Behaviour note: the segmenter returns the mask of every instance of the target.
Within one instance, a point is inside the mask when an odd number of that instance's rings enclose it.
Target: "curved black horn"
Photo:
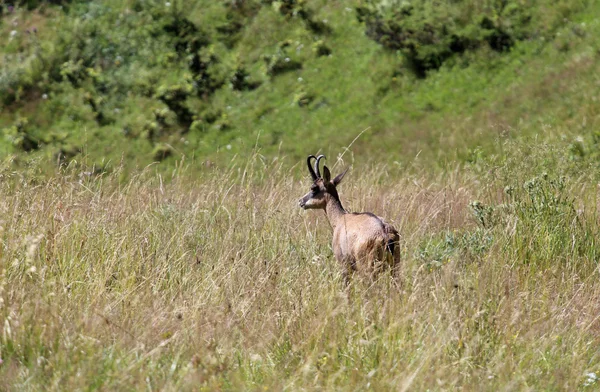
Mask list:
[[[307,159],[307,164],[309,172],[313,180],[317,180],[318,177],[311,165],[311,160],[317,158],[313,155],[309,155]]]
[[[320,161],[322,158],[326,158],[325,155],[319,155],[316,159],[315,168],[316,174],[318,178],[320,178],[322,177],[320,172],[319,165]]]

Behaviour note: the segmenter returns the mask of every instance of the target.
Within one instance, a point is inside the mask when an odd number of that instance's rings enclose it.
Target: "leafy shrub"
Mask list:
[[[193,90],[189,84],[176,84],[174,85],[164,85],[159,87],[156,94],[156,98],[163,102],[170,110],[174,112],[177,117],[179,123],[187,127],[193,122],[193,115],[192,113],[185,103],[186,99],[189,97]]]
[[[24,7],[30,10],[37,8],[46,4],[59,5],[63,6],[67,6],[72,3],[76,3],[79,1],[67,0],[19,0],[13,2],[12,1],[13,5],[20,7]],[[1,11],[0,14],[1,16]]]
[[[270,1],[271,5],[281,14],[288,18],[295,17],[299,17],[305,24],[308,29],[314,33],[319,34],[331,33],[331,28],[323,21],[316,20],[314,16],[314,11],[308,8],[305,0],[281,0],[279,1]]]
[[[196,91],[196,95],[203,98],[207,98],[211,95],[225,83],[226,76],[224,75],[227,73],[224,69],[220,68],[220,61],[214,52],[214,48],[210,47],[197,52],[188,57],[188,66],[193,75],[193,84]]]
[[[203,111],[201,115],[201,117],[206,123],[211,124],[215,123],[222,115],[223,114],[221,110],[217,109],[208,109],[204,111]]]
[[[184,10],[174,8],[172,11],[166,11],[164,7],[155,9],[153,17],[156,21],[162,23],[162,29],[173,39],[172,43],[176,52],[181,59],[185,60],[188,70],[192,73],[194,89],[197,95],[201,97],[206,97],[211,95],[225,83],[224,76],[220,74],[218,67],[220,63],[219,59],[211,46],[212,41],[208,33],[197,26],[185,16]]]
[[[76,156],[81,152],[81,148],[73,145],[64,145],[59,147],[57,152],[54,155],[54,160],[60,164],[65,164],[72,160]]]
[[[202,31],[192,22],[184,16],[183,12],[173,11],[175,12],[164,12],[154,17],[163,21],[163,27],[164,31],[174,38],[174,43],[177,53],[183,56],[195,53],[201,48],[207,46],[210,42],[208,35],[203,31]]]
[[[530,216],[534,218],[542,218],[549,219],[553,221],[557,219],[560,221],[563,217],[575,218],[574,200],[568,193],[566,187],[566,181],[565,177],[551,178],[548,174],[544,173],[525,182],[523,186],[523,192],[519,194],[513,191],[511,195],[513,198],[519,214],[523,218]]]
[[[3,105],[8,105],[14,102],[17,98],[18,92],[21,87],[22,89],[22,78],[24,71],[20,69],[4,68],[0,72],[0,98]]]
[[[161,143],[162,144],[157,144],[154,148],[152,152],[153,159],[157,161],[161,161],[173,155],[174,151],[172,147],[169,145]]]
[[[579,218],[574,204],[574,200],[567,190],[565,177],[552,178],[545,173],[525,182],[521,189],[515,188],[511,190],[512,207],[515,215],[518,219],[517,234],[514,238],[516,244],[515,248],[525,255],[525,259],[533,262],[539,259],[544,260],[554,260],[558,257],[567,258],[574,253],[578,255],[595,248],[591,245],[594,240],[588,227]]]
[[[215,122],[214,125],[216,129],[220,131],[224,131],[228,130],[232,128],[232,124],[230,119],[228,115],[226,113],[222,113],[219,117]]]
[[[482,255],[489,250],[494,242],[494,235],[488,230],[479,228],[472,231],[458,232],[446,232],[434,235],[419,244],[415,252],[415,257],[430,271],[437,269],[441,267],[452,259],[471,260]]]
[[[288,52],[288,48],[291,44],[290,40],[286,40],[277,44],[277,48],[275,53],[271,55],[264,55],[263,57],[266,67],[266,74],[270,76],[275,76],[287,72],[297,70],[302,68],[302,64],[300,61],[293,59]]]
[[[313,50],[317,57],[326,56],[330,55],[332,53],[331,48],[327,45],[321,40],[319,40],[313,44]]]
[[[86,78],[87,75],[85,71],[85,67],[83,65],[83,60],[79,59],[78,61],[69,60],[61,65],[60,70],[60,74],[63,79],[68,81],[75,86],[79,86],[82,80]]]
[[[419,2],[366,0],[357,9],[358,20],[366,24],[366,34],[386,48],[402,53],[415,73],[420,76],[425,76],[426,71],[438,68],[451,56],[486,45],[497,51],[504,51],[513,46],[515,42],[528,37],[531,15],[520,1],[501,1],[488,3],[484,6],[478,5],[470,0],[459,0],[449,3],[440,3],[433,0]]]
[[[154,109],[153,112],[154,120],[146,122],[143,127],[143,130],[141,136],[146,139],[152,141],[156,140],[159,137],[172,131],[174,122],[173,115],[169,110],[164,108],[162,109]]]
[[[293,101],[296,104],[300,107],[306,107],[310,105],[314,100],[315,98],[314,94],[308,92],[303,90],[300,90],[299,92],[295,94]]]
[[[104,101],[102,97],[95,96],[88,92],[84,96],[84,102],[90,106],[94,115],[94,118],[98,124],[98,125],[102,126],[110,124],[115,120],[105,115],[101,107]]]
[[[522,185],[508,186],[504,190],[508,198],[508,203],[496,206],[494,211],[503,223],[503,227],[508,228],[512,232],[511,241],[508,245],[509,249],[519,254],[519,259],[526,260],[529,264],[561,261],[568,262],[575,257],[584,257],[590,260],[596,260],[598,256],[596,252],[594,228],[587,220],[582,218],[575,205],[575,200],[568,186],[567,178],[559,176],[553,176],[543,173],[526,181]]]
[[[248,0],[235,0],[222,3],[226,10],[226,22],[216,26],[216,30],[219,34],[219,40],[223,42],[230,50],[237,43],[241,36],[241,32],[245,25],[259,13],[261,6],[259,2]]]
[[[260,82],[250,80],[250,76],[243,64],[238,64],[229,80],[231,88],[238,91],[253,90],[260,86]]]
[[[18,118],[13,126],[5,129],[2,132],[15,148],[19,149],[26,152],[37,150],[43,142],[33,134],[28,126],[28,120],[25,118]]]
[[[496,216],[494,216],[494,208],[486,205],[479,201],[473,201],[469,205],[477,221],[481,226],[485,228],[489,228],[493,226],[496,222]]]
[[[268,76],[274,76],[291,71],[297,70],[302,68],[302,63],[289,57],[284,57],[277,55],[267,55],[263,57],[266,64],[266,72]]]

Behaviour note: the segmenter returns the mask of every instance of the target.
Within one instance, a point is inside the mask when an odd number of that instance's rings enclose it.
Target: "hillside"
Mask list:
[[[309,152],[321,151],[336,156],[360,134],[352,149],[356,159],[415,165],[416,155],[426,168],[445,168],[499,153],[505,140],[535,136],[537,141],[592,139],[598,113],[595,102],[598,76],[598,6],[593,2],[517,2],[485,7],[466,0],[440,10],[416,7],[406,27],[395,25],[399,17],[386,8],[378,8],[370,2],[289,1],[180,2],[116,1],[33,3],[31,8],[3,6],[0,37],[6,44],[0,56],[0,130],[0,155],[15,162],[42,161],[78,162],[103,168],[120,163],[139,168],[153,161],[165,159],[167,167],[184,157],[199,167],[206,161],[226,163],[236,154],[244,156],[258,147],[265,156],[285,155],[299,160]],[[421,38],[418,33],[450,22],[454,31],[437,31]],[[407,39],[399,34],[402,28],[416,32]]]
[[[0,390],[69,390],[264,391],[269,390],[400,391],[596,390],[600,384],[599,249],[600,228],[600,3],[589,0],[417,1],[234,0],[230,1],[76,0],[0,2],[0,165]],[[297,199],[311,189],[305,156],[323,152],[334,175],[351,166],[338,192],[349,212],[368,211],[383,217],[400,232],[401,269],[397,281],[385,272],[373,278],[356,274],[347,288],[331,247],[331,227],[321,211],[301,211]]]

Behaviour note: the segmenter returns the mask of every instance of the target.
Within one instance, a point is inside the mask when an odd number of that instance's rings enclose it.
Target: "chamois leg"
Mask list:
[[[397,290],[400,291],[401,287],[401,269],[400,246],[400,237],[397,231],[394,229],[390,233],[388,243],[386,247],[387,259],[389,263],[392,281]]]
[[[351,260],[345,259],[340,262],[342,269],[342,275],[344,282],[344,286],[347,290],[349,288],[351,280],[353,273],[356,269],[356,263]]]
[[[344,283],[344,287],[343,291],[345,292],[348,306],[353,303],[352,292],[353,286],[351,283],[352,278],[356,269],[356,263],[350,260],[346,260],[341,263],[342,267],[342,275]]]
[[[362,266],[361,277],[362,281],[370,288],[374,286],[378,276],[385,266],[385,249],[383,245],[375,243],[362,257],[359,264]]]
[[[400,264],[399,262],[395,262],[391,267],[391,283],[395,290],[399,293],[402,291],[403,281]]]

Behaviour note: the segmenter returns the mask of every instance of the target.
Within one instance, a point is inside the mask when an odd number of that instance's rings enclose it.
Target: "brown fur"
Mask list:
[[[309,170],[314,179],[311,191],[299,200],[300,207],[307,209],[324,209],[333,230],[332,245],[336,259],[343,265],[346,282],[351,272],[356,271],[369,276],[373,276],[381,270],[388,263],[396,271],[399,264],[399,235],[397,230],[383,219],[371,213],[349,213],[343,208],[338,195],[336,187],[341,181],[346,172],[342,173],[332,180],[329,170],[325,165],[323,178],[321,177],[317,166],[315,164],[315,171],[310,170],[310,156],[309,159]]]

